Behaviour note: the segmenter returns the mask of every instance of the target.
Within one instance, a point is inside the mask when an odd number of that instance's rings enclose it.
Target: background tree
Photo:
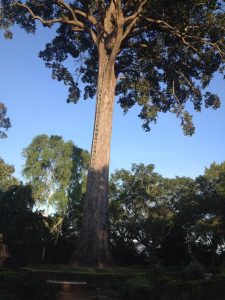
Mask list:
[[[62,232],[62,226],[65,233],[69,228],[74,230],[77,226],[73,223],[77,221],[77,210],[74,214],[73,218],[67,216],[71,213],[71,208],[77,208],[81,200],[89,156],[88,152],[75,146],[71,141],[65,143],[62,137],[56,136],[39,135],[35,137],[29,146],[23,150],[23,155],[26,161],[23,170],[23,174],[28,181],[32,188],[32,195],[38,208],[45,208],[45,216],[55,215],[45,219],[45,225],[48,229],[51,235],[46,237],[42,252],[42,261],[45,260],[47,245],[50,243],[49,238],[54,237],[54,243],[56,244]],[[65,220],[67,224],[63,224]]]
[[[9,248],[11,259],[11,263],[14,265],[22,265],[31,262],[36,263],[41,261],[41,255],[43,247],[43,239],[49,236],[48,228],[45,225],[43,217],[40,213],[32,211],[34,203],[32,196],[32,189],[30,185],[22,185],[12,186],[6,191],[0,193],[0,230],[4,235],[4,239]]]
[[[2,103],[0,103],[0,138],[4,138],[8,136],[6,135],[5,131],[7,131],[11,126],[10,121],[8,117],[6,117],[7,110],[5,105]]]
[[[19,181],[13,176],[14,171],[14,167],[13,166],[6,163],[4,161],[1,157],[0,160],[0,192],[6,192],[10,187],[19,185]]]
[[[57,35],[40,55],[45,61],[47,67],[52,68],[53,77],[69,86],[68,102],[76,102],[80,95],[78,82],[67,68],[67,59],[70,55],[78,64],[78,72],[82,81],[86,84],[84,92],[84,98],[92,97],[97,94],[95,121],[86,196],[84,206],[84,214],[80,237],[73,259],[73,264],[84,264],[95,265],[100,267],[112,263],[109,247],[108,222],[108,177],[113,106],[115,93],[120,97],[118,101],[125,112],[134,105],[138,104],[141,110],[139,116],[143,121],[144,129],[149,130],[150,122],[156,121],[158,113],[170,111],[176,114],[180,119],[185,134],[193,134],[194,130],[190,115],[185,108],[186,101],[192,101],[195,110],[200,111],[203,100],[206,107],[218,108],[220,104],[218,97],[205,90],[214,74],[218,70],[222,71],[224,60],[224,44],[225,20],[222,5],[224,1],[217,0],[207,1],[191,0],[187,1],[143,0],[131,1],[127,0],[71,1],[58,0],[46,1],[40,0],[23,2],[12,0],[2,0],[3,10],[3,22],[16,23],[29,32],[35,32],[35,20],[39,20],[44,26],[51,26],[56,23],[60,24],[57,30]]]
[[[161,243],[161,247],[159,253],[160,258],[164,264],[174,265],[178,265],[187,264],[191,259],[193,255],[193,247],[197,238],[194,233],[197,233],[197,222],[199,215],[199,207],[197,193],[197,189],[195,180],[187,177],[177,177],[173,179],[168,179],[165,188],[167,197],[171,200],[172,207],[170,207],[173,212],[174,216],[173,221],[173,225],[170,232]]]
[[[209,254],[208,261],[209,267],[212,269],[219,258],[224,251],[225,233],[225,205],[224,207],[225,199],[225,163],[217,164],[213,162],[210,167],[205,169],[205,173],[203,176],[199,176],[196,180],[198,185],[199,206],[200,216],[197,222],[199,229],[199,244],[205,248],[205,253],[207,250]]]
[[[218,164],[213,163],[206,171],[204,175],[199,177],[194,180],[189,178],[181,178],[171,179],[171,194],[173,198],[175,216],[174,221],[175,225],[172,229],[170,233],[163,242],[160,252],[160,256],[166,264],[179,264],[186,263],[193,259],[197,259],[206,266],[211,269],[222,259],[224,248],[224,233],[225,228],[224,217],[224,195],[223,190],[224,182],[224,163]]]
[[[36,202],[33,197],[33,191],[38,191],[31,184],[25,185],[13,176],[14,170],[13,166],[5,163],[3,159],[0,159],[0,232],[4,234],[4,239],[9,247],[11,257],[9,261],[14,265],[23,265],[27,263],[39,263],[44,261],[48,263],[68,263],[70,257],[78,234],[78,229],[80,225],[81,213],[81,201],[80,197],[83,193],[85,182],[81,181],[76,187],[69,199],[68,211],[64,217],[58,213],[52,215],[47,217],[35,208]]]
[[[25,164],[23,170],[23,174],[28,182],[33,185],[33,196],[36,202],[36,205],[45,205],[46,216],[50,213],[49,209],[53,210],[61,216],[65,216],[68,206],[69,199],[76,194],[77,199],[81,196],[83,180],[86,174],[88,155],[87,151],[85,151],[75,146],[71,141],[65,143],[62,137],[56,136],[39,135],[35,137],[29,146],[23,150],[23,155],[25,159]]]
[[[18,179],[13,176],[14,171],[14,167],[5,163],[3,159],[0,159],[0,232],[4,234],[5,241],[9,247],[12,264],[23,264],[27,262],[36,262],[40,261],[41,253],[41,249],[43,246],[43,237],[48,235],[48,230],[45,225],[41,214],[32,211],[34,203],[32,196],[32,187],[28,185],[23,185]]]
[[[168,192],[168,181],[154,171],[154,165],[149,165],[145,166],[142,164],[137,165],[133,164],[130,172],[124,169],[116,171],[111,177],[110,210],[111,230],[114,247],[117,249],[119,243],[121,243],[121,240],[129,246],[133,243],[138,251],[144,253],[149,257],[153,258],[164,240],[170,232],[174,224],[174,219],[175,213],[173,210],[173,202],[174,200]],[[117,254],[120,257],[120,248]]]

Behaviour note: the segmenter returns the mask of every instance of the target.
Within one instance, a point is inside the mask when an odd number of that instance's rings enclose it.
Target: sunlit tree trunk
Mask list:
[[[82,225],[80,235],[75,252],[72,258],[71,265],[81,265],[94,266],[99,268],[108,266],[113,264],[113,260],[111,254],[109,244],[109,233],[108,200],[108,181],[109,171],[110,149],[112,126],[112,118],[115,93],[116,79],[114,69],[114,62],[110,61],[103,48],[99,50],[99,62],[98,85],[95,118],[90,165],[88,175],[87,188],[84,206]]]

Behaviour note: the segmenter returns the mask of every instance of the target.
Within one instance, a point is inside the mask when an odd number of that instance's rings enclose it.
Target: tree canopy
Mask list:
[[[111,213],[111,228],[114,239],[121,239],[132,243],[135,241],[140,246],[145,248],[147,253],[154,252],[169,233],[174,222],[174,218],[173,203],[175,200],[170,192],[169,185],[166,179],[154,171],[154,165],[133,164],[131,170],[118,170],[111,176],[111,195],[110,199]]]
[[[110,182],[110,214],[111,244],[116,262],[124,264],[152,263],[159,260],[164,264],[175,265],[185,265],[194,258],[198,260],[210,269],[214,266],[220,266],[225,256],[224,243],[225,239],[224,180],[225,169],[224,171],[224,163],[214,163],[206,169],[203,175],[193,179],[185,177],[166,178],[155,172],[153,165],[133,164],[130,170],[125,169],[117,170],[112,174]],[[78,237],[82,212],[81,211],[82,200],[79,193],[75,195],[78,199],[71,196],[70,202],[71,208],[57,232],[52,230],[58,222],[59,214],[46,216],[34,210],[35,200],[33,196],[34,182],[31,181],[29,185],[24,185],[13,177],[13,167],[0,160],[0,232],[4,233],[5,239],[10,248],[10,252],[13,257],[13,262],[22,264],[41,261],[43,249],[46,248],[45,262],[49,263],[58,262],[68,262]],[[85,186],[86,178],[82,177],[81,180]],[[63,190],[63,186],[58,187]]]
[[[110,188],[110,215],[112,238],[112,243],[116,260],[129,262],[130,260],[137,263],[137,256],[140,260],[157,257],[162,260],[165,264],[181,264],[187,262],[191,259],[195,258],[201,261],[211,269],[217,262],[220,256],[224,255],[225,223],[224,204],[225,196],[221,188],[224,184],[224,162],[220,164],[213,163],[210,167],[206,169],[205,174],[194,179],[183,177],[177,177],[172,179],[166,178],[154,172],[154,165],[134,164],[130,170],[121,169],[112,174]]]
[[[181,118],[181,122],[185,134],[192,134],[194,130],[191,115],[187,112],[185,104],[188,100],[192,101],[195,110],[200,111],[202,103],[207,107],[219,108],[220,104],[218,96],[207,91],[207,87],[215,72],[224,69],[225,46],[224,42],[225,30],[224,1],[219,0],[207,1],[194,0],[182,1],[148,0],[125,1],[121,0],[109,1],[65,1],[61,0],[43,1],[24,1],[2,0],[2,27],[17,23],[28,32],[34,33],[36,29],[36,20],[42,22],[44,26],[50,27],[57,23],[61,24],[56,31],[56,36],[39,55],[45,62],[47,67],[52,69],[53,78],[64,82],[69,88],[68,102],[77,102],[81,95],[78,78],[82,80],[85,85],[83,97],[86,99],[94,96],[96,92],[98,67],[98,56],[100,44],[103,43],[109,57],[115,60],[116,68],[118,102],[126,113],[135,103],[141,107],[139,116],[143,121],[144,130],[150,130],[150,122],[157,120],[157,113],[171,111]],[[67,68],[67,60],[70,56],[75,60],[76,72]]]
[[[40,204],[47,206],[47,212],[49,207],[54,209],[61,215],[65,215],[66,211],[67,211],[69,199],[75,195],[79,198],[82,188],[83,181],[86,174],[88,159],[89,156],[87,152],[82,149],[75,146],[72,141],[66,142],[59,136],[48,136],[43,134],[35,137],[29,146],[24,149],[23,154],[25,160],[25,164],[23,170],[23,174],[28,182],[33,185],[33,197],[35,200],[37,205]]]

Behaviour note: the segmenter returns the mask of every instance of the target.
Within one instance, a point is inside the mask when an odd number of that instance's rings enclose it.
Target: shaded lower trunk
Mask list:
[[[98,88],[94,129],[93,136],[91,156],[91,160],[88,175],[87,188],[84,205],[82,225],[80,235],[75,252],[72,258],[71,265],[95,266],[99,268],[108,266],[113,264],[109,243],[109,227],[108,204],[108,182],[109,170],[110,148],[112,125],[112,118],[116,80],[114,72],[114,65],[110,66],[106,54],[100,61],[98,80]]]

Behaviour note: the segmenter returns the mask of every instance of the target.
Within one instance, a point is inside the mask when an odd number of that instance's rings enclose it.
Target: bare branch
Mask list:
[[[162,25],[162,27],[169,30],[176,36],[181,39],[182,43],[192,50],[197,53],[199,53],[199,50],[191,44],[192,43],[187,40],[190,39],[193,41],[198,41],[203,43],[203,44],[211,46],[215,48],[218,52],[218,53],[223,60],[225,59],[225,50],[224,52],[225,47],[224,42],[220,41],[214,43],[207,39],[192,35],[188,35],[187,32],[191,29],[195,28],[199,28],[199,26],[195,25],[185,27],[183,32],[181,32],[176,28],[171,25],[167,22],[163,20],[149,18],[142,16],[148,22]]]
[[[125,39],[129,34],[132,30],[136,23],[144,8],[144,6],[147,2],[147,0],[144,0],[140,5],[137,12],[131,16],[130,16],[126,18],[125,17],[125,22],[124,22],[125,24],[131,22],[127,27],[123,35],[123,39]]]
[[[85,18],[89,21],[95,26],[97,23],[97,21],[94,16],[90,15],[89,14],[77,9],[74,9],[63,0],[56,0],[57,4],[61,7],[67,9],[71,14],[73,18],[73,20],[79,21],[78,20],[76,15],[79,15]]]
[[[42,17],[35,15],[31,8],[28,5],[20,3],[21,2],[16,1],[15,4],[27,10],[31,16],[34,20],[39,20],[42,24],[49,25],[49,26],[55,23],[64,23],[72,25],[76,27],[79,27],[80,29],[84,29],[84,24],[82,22],[74,20],[68,20],[61,18],[57,18],[49,20],[43,19]]]
[[[182,114],[183,110],[183,108],[179,99],[176,94],[175,89],[175,83],[173,80],[172,94],[176,100],[178,104],[179,108],[179,110],[177,114],[179,115]]]
[[[224,45],[223,41],[219,41],[214,43],[209,40],[205,38],[201,38],[194,36],[190,36],[190,35],[186,37],[191,38],[192,38],[199,41],[203,42],[203,44],[211,46],[217,50],[222,60],[225,60],[225,43]]]
[[[126,18],[125,19],[125,23],[129,22],[130,21],[131,21],[139,16],[143,10],[144,5],[147,3],[147,0],[144,0],[140,5],[137,12],[134,14]]]
[[[36,16],[31,9],[31,8],[24,4],[17,2],[15,2],[15,5],[19,6],[26,9],[30,14],[33,19],[35,20],[39,20],[42,24],[51,25],[53,24],[61,21],[61,18],[52,19],[50,20],[46,20],[40,17],[41,16]]]
[[[73,20],[77,21],[77,18],[72,8],[73,7],[68,6],[70,5],[64,2],[66,1],[60,0],[56,0],[56,2],[60,7],[64,8],[70,12],[73,18]]]
[[[162,20],[156,19],[148,18],[144,16],[142,16],[145,20],[151,23],[159,24],[163,26],[162,27],[170,30],[171,32],[172,33],[181,39],[182,43],[193,50],[195,52],[199,53],[198,49],[196,48],[186,40],[186,35],[181,33],[175,28],[172,26],[167,22]]]
[[[76,13],[81,15],[87,18],[87,17],[92,19],[92,17],[87,15],[87,14],[78,10],[74,10],[62,0],[57,0],[58,5],[63,8],[67,9],[71,14],[73,19],[71,20],[62,18],[58,18],[47,20],[35,14],[31,8],[28,5],[20,3],[21,2],[16,1],[15,4],[27,10],[31,16],[34,20],[39,20],[42,24],[50,26],[55,23],[68,24],[72,26],[72,30],[77,31],[81,31],[85,30],[88,31],[94,43],[97,43],[97,37],[94,31],[85,24],[77,19],[76,14]]]
[[[97,25],[97,21],[94,16],[90,15],[89,14],[79,10],[75,9],[74,8],[74,13],[77,15],[79,15],[85,18],[92,23],[92,25],[96,26]]]
[[[175,72],[183,77],[188,84],[192,90],[193,92],[194,90],[194,84],[189,80],[188,79],[183,73],[179,71],[179,72],[175,70]]]
[[[89,33],[94,43],[97,45],[98,41],[97,35],[96,34],[92,29],[87,27],[86,29]]]
[[[65,1],[63,0],[56,0],[56,2],[60,7],[64,8],[70,12],[72,16],[73,20],[77,21],[77,18],[73,10],[70,6],[69,4],[65,3]]]

